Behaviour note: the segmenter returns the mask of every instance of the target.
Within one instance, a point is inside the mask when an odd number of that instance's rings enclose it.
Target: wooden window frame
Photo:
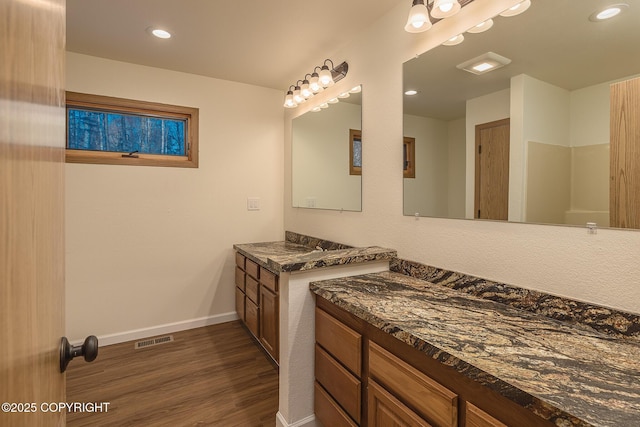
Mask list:
[[[361,144],[361,150],[362,148],[362,137],[361,130],[350,129],[349,132],[349,175],[362,175],[362,166],[355,166],[353,162],[354,156],[354,140],[360,140]]]
[[[415,178],[415,138],[411,137],[403,137],[403,178]]]
[[[149,166],[198,168],[198,130],[199,108],[194,108],[135,100],[73,92],[66,92],[66,108],[88,108],[103,112],[126,113],[140,114],[154,117],[186,120],[187,155],[182,156],[136,153],[138,157],[123,157],[124,152],[114,152],[66,149],[66,163],[73,163]],[[68,113],[67,115],[67,142],[68,146]]]

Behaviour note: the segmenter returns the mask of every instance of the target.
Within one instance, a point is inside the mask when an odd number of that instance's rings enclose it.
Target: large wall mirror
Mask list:
[[[293,119],[292,128],[292,207],[355,211],[361,211],[362,138],[361,125],[361,107],[362,87],[358,86],[326,103]]]
[[[612,84],[640,76],[640,1],[564,0],[533,0],[529,9],[520,15],[494,18],[493,27],[486,32],[465,34],[463,43],[449,46],[443,45],[403,64],[403,89],[418,91],[414,96],[404,95],[404,138],[415,138],[415,178],[404,178],[404,215],[470,219],[489,219],[552,224],[583,225],[593,222],[599,227],[640,227],[612,217],[611,202],[621,197],[620,192],[640,194],[638,183],[612,184],[611,159],[626,155],[615,173],[631,176],[640,168],[640,148],[615,146],[609,118],[618,111],[610,104]],[[463,69],[464,65],[486,54],[485,62],[505,58],[506,65],[478,75]],[[592,15],[610,3],[627,3],[621,14],[609,20],[594,22]],[[631,122],[640,121],[637,112]]]

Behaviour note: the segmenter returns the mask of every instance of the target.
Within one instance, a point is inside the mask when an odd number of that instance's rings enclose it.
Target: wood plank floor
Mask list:
[[[107,413],[68,413],[67,426],[191,426],[196,425],[253,427],[274,426],[278,403],[278,375],[275,367],[238,321],[171,334],[175,337],[173,342],[135,350],[133,341],[100,348],[98,357],[93,363],[87,363],[81,358],[72,361],[67,371],[67,402],[110,402]]]

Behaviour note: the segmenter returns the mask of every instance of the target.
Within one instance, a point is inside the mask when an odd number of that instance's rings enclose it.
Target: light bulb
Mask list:
[[[446,42],[442,43],[442,45],[447,46],[452,46],[457,45],[463,42],[464,40],[464,35],[462,34],[460,34],[447,40]]]
[[[467,30],[467,32],[472,33],[480,33],[488,30],[492,27],[494,23],[492,19],[489,19]]]
[[[312,96],[313,95],[313,91],[310,88],[310,86],[307,80],[304,80],[302,85],[301,88],[301,93],[304,98],[308,98]]]
[[[429,18],[427,7],[424,4],[424,0],[414,0],[409,15],[407,22],[405,26],[405,31],[412,33],[416,33],[425,31],[431,28],[432,24]]]
[[[332,84],[333,83],[333,79],[330,71],[326,65],[323,65],[319,75],[319,80],[320,84],[324,87],[326,87]]]
[[[320,83],[319,82],[319,78],[318,74],[314,72],[311,77],[309,81],[309,86],[311,90],[315,93],[316,93],[320,91],[322,87]]]
[[[432,18],[443,19],[452,16],[456,14],[460,11],[461,7],[460,3],[456,0],[435,0],[431,13]]]
[[[284,107],[287,108],[293,108],[297,107],[297,105],[293,99],[293,92],[289,90],[285,98]]]
[[[506,17],[510,17],[518,15],[522,13],[528,9],[531,5],[531,0],[524,0],[519,3],[513,6],[501,13],[500,12],[500,16]]]
[[[302,96],[299,86],[296,86],[293,92],[293,100],[298,104],[303,103],[305,100],[304,96]]]

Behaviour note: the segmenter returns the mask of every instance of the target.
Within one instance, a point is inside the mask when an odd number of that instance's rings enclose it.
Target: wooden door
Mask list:
[[[476,126],[476,132],[475,191],[475,204],[474,217],[482,219],[508,220],[509,169],[510,118],[482,124]]]
[[[0,343],[0,403],[15,403],[0,410],[0,426],[65,426],[65,413],[47,411],[43,404],[65,401],[65,376],[60,373],[59,354],[60,340],[64,333],[64,172],[65,120],[64,97],[65,0],[30,1],[4,0],[0,3],[0,50],[2,57],[0,64]]]
[[[640,77],[611,85],[610,96],[611,113],[610,117],[610,226],[622,228],[640,228]]]

